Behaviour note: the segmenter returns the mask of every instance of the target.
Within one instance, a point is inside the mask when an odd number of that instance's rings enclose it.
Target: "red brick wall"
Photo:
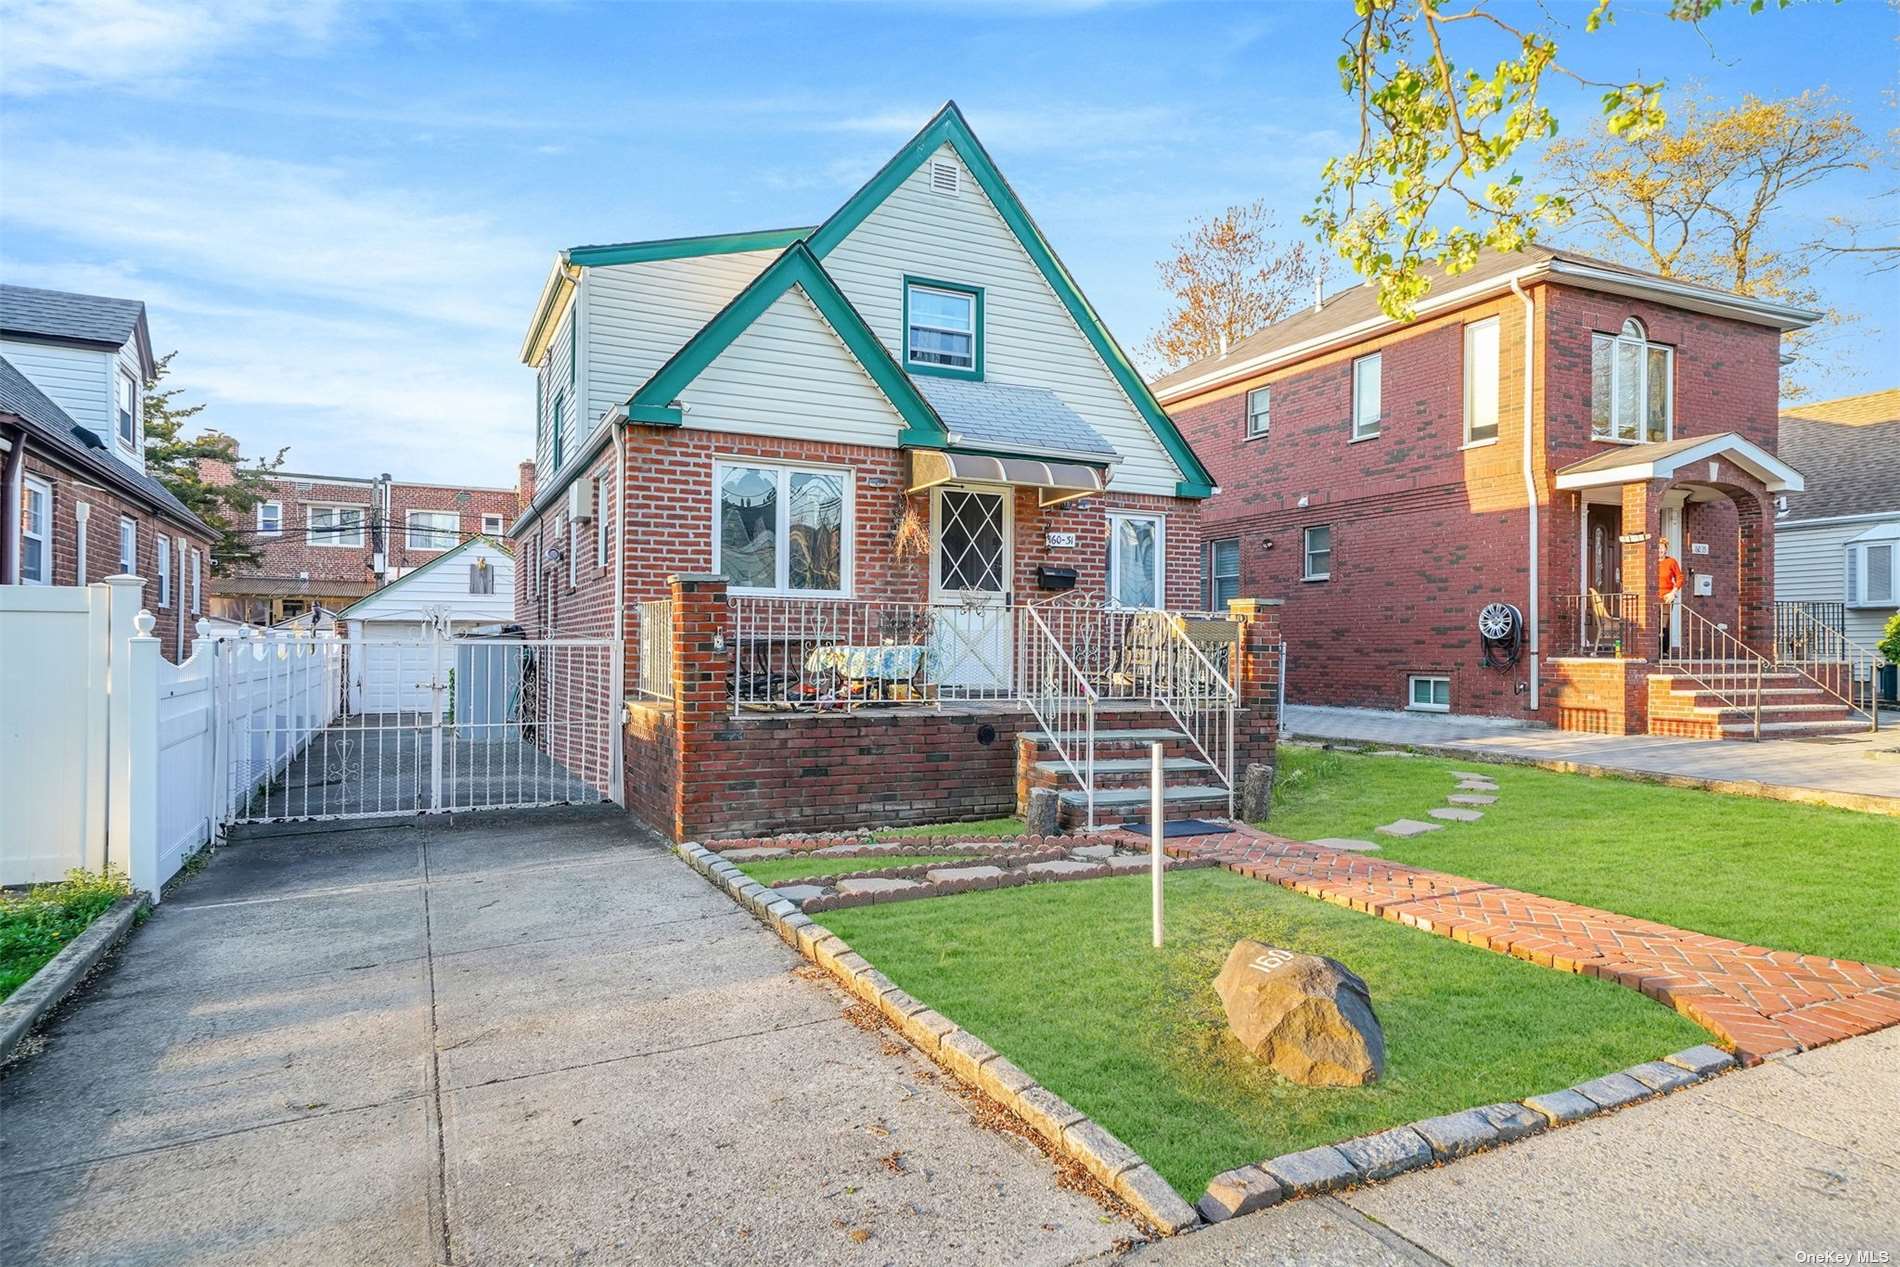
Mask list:
[[[1563,729],[1611,735],[1641,734],[1647,731],[1647,676],[1654,666],[1646,661],[1631,660],[1560,658],[1545,662],[1544,681],[1556,724]]]
[[[164,658],[176,663],[188,658],[197,620],[208,610],[210,571],[210,539],[192,535],[172,521],[158,517],[148,508],[29,450],[24,462],[26,474],[48,482],[52,491],[52,584],[71,585],[79,583],[77,505],[88,505],[85,579],[90,583],[120,572],[119,539],[121,517],[130,517],[137,525],[137,574],[148,580],[139,600],[157,618],[153,633],[160,638]],[[168,603],[161,605],[159,592],[158,535],[171,538],[171,588]],[[199,611],[191,611],[191,551],[199,552],[200,583],[203,588]]]
[[[1455,712],[1523,716],[1529,667],[1483,668],[1474,618],[1487,601],[1527,602],[1528,505],[1522,474],[1522,304],[1508,294],[1170,407],[1223,491],[1201,510],[1202,536],[1241,541],[1243,594],[1280,597],[1289,646],[1288,697],[1294,702],[1402,709],[1411,673],[1449,676]],[[1556,597],[1580,591],[1577,498],[1551,489],[1553,470],[1607,450],[1589,438],[1591,332],[1616,332],[1631,314],[1645,321],[1651,340],[1675,345],[1675,435],[1735,431],[1773,450],[1776,423],[1779,339],[1774,331],[1614,296],[1544,285],[1533,288],[1539,326],[1538,382],[1533,383],[1543,622],[1556,620]],[[1495,315],[1501,319],[1499,441],[1463,449],[1463,324]],[[1719,504],[1690,511],[1689,536],[1712,542],[1711,556],[1683,556],[1684,567],[1718,574],[1712,611],[1736,607],[1733,510]],[[1351,361],[1376,349],[1382,353],[1383,427],[1376,440],[1350,443]],[[1333,577],[1321,583],[1301,580],[1301,529],[1320,523],[1333,526]],[[1244,438],[1246,391],[1263,383],[1272,386],[1272,426],[1265,439]],[[1539,717],[1556,721],[1556,706],[1547,700]]]

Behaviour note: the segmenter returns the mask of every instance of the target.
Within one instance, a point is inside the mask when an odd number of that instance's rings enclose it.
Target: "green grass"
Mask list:
[[[112,872],[103,876],[74,869],[64,881],[36,886],[24,894],[0,894],[0,1000],[10,996],[102,913],[130,891],[126,877]]]
[[[1150,949],[1147,876],[1025,887],[827,912],[822,920],[906,990],[966,1027],[1141,1153],[1187,1200],[1196,1199],[1211,1176],[1228,1168],[1434,1115],[1556,1089],[1708,1040],[1704,1030],[1638,994],[1594,979],[1553,972],[1222,871],[1182,872],[1167,878],[1167,947]],[[1386,1078],[1364,1089],[1301,1088],[1260,1065],[1231,1038],[1212,983],[1234,942],[1243,937],[1337,958],[1366,979],[1389,1048]]]
[[[1021,836],[1026,828],[1022,819],[1003,818],[979,821],[879,828],[872,833],[875,839],[884,841],[922,837],[954,836],[969,839]]]
[[[932,854],[915,856],[878,855],[861,857],[811,856],[761,859],[736,863],[743,873],[767,886],[802,877],[837,874],[899,866],[956,861],[972,856],[968,854]]]
[[[1463,758],[1363,756],[1289,746],[1281,748],[1269,831],[1299,839],[1336,836],[1377,840],[1384,857],[1736,940],[1800,952],[1900,966],[1900,820],[1848,811],[1507,765],[1484,766]],[[1448,823],[1442,831],[1403,841],[1373,835],[1374,826],[1402,817],[1421,819],[1455,789],[1449,770],[1483,768],[1498,782],[1500,799],[1476,823]]]

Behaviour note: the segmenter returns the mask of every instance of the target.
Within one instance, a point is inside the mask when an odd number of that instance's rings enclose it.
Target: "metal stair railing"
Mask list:
[[[1872,733],[1879,730],[1878,672],[1885,660],[1879,652],[1851,641],[1840,630],[1816,618],[1809,610],[1790,604],[1777,604],[1777,635],[1775,651],[1777,664],[1801,675],[1830,696],[1868,719]]]
[[[1227,819],[1233,819],[1234,785],[1233,773],[1235,714],[1239,691],[1186,633],[1186,621],[1178,614],[1160,612],[1169,635],[1154,668],[1153,690],[1155,702],[1164,707],[1211,768],[1227,792]]]
[[[1036,605],[1020,607],[1026,618],[1020,624],[1017,674],[1018,696],[1039,723],[1069,773],[1078,781],[1085,795],[1086,829],[1095,829],[1095,790],[1094,771],[1098,693],[1073,661]]]
[[[1660,654],[1658,662],[1672,674],[1688,678],[1707,693],[1714,694],[1727,709],[1752,709],[1753,739],[1760,740],[1763,675],[1772,668],[1771,662],[1728,632],[1691,609],[1677,603],[1682,624],[1682,637]],[[1658,637],[1662,638],[1670,623],[1670,604],[1659,604]]]

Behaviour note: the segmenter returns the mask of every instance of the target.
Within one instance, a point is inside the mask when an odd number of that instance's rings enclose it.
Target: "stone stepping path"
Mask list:
[[[1494,795],[1471,793],[1454,793],[1447,797],[1448,802],[1457,805],[1490,805],[1497,803],[1498,797]]]
[[[1682,1013],[1722,1039],[1746,1064],[1900,1024],[1900,968],[1824,958],[1750,945],[1383,859],[1296,842],[1238,825],[1230,833],[1167,842],[1171,855],[1212,861],[1232,871],[1549,968],[1596,977],[1632,988]]]
[[[1322,848],[1354,852],[1376,852],[1382,847],[1375,842],[1352,838],[1327,837],[1317,839],[1309,843]]]
[[[1409,838],[1444,829],[1441,824],[1402,818],[1393,822],[1375,827],[1375,833],[1401,838]]]
[[[1471,822],[1480,820],[1484,815],[1481,811],[1459,808],[1451,808],[1437,807],[1427,811],[1430,816],[1439,820],[1462,822]]]

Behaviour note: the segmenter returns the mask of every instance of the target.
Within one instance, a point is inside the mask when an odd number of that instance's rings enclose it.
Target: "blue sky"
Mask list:
[[[1132,347],[1164,311],[1153,263],[1195,216],[1264,196],[1293,236],[1322,162],[1354,127],[1331,65],[1351,9],[1345,0],[1180,6],[1059,0],[881,5],[355,4],[340,0],[162,3],[157,0],[0,0],[0,278],[146,299],[158,349],[178,349],[175,377],[250,454],[289,445],[289,468],[507,484],[532,435],[532,379],[514,356],[553,252],[567,245],[818,222],[948,97],[955,97],[1119,338]],[[1828,85],[1879,136],[1893,128],[1896,9],[1878,0],[1845,0],[1759,15],[1720,14],[1699,32],[1661,19],[1662,4],[1620,1],[1609,33],[1583,35],[1584,4],[1550,2],[1572,24],[1565,59],[1591,76],[1662,76],[1727,99]],[[1890,385],[1900,354],[1890,283],[1843,264],[1823,275],[1830,297],[1861,315],[1819,387],[1826,396]],[[1893,184],[1892,173],[1836,180],[1790,209],[1792,234]],[[1592,95],[1560,86],[1552,99],[1573,131],[1592,118]]]

